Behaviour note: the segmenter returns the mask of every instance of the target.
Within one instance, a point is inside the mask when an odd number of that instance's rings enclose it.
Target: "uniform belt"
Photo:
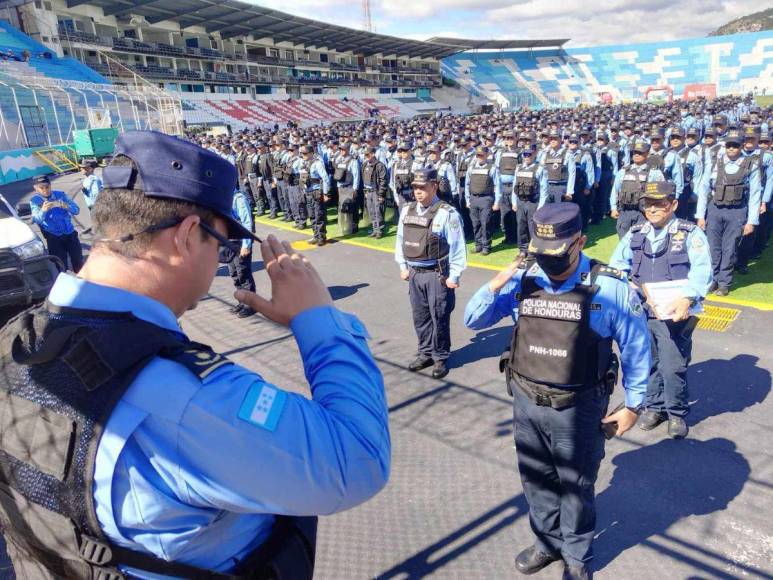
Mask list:
[[[409,267],[413,270],[419,272],[437,272],[438,270],[438,265],[436,262],[436,264],[429,266],[414,266],[409,264]]]
[[[633,211],[633,210],[637,211],[641,210],[639,206],[634,204],[627,204],[621,206],[621,210],[628,211]]]
[[[530,400],[538,406],[550,407],[554,409],[559,410],[574,406],[581,400],[592,394],[598,393],[604,395],[607,391],[607,385],[603,380],[596,384],[588,387],[577,389],[563,389],[552,387],[543,387],[533,384],[527,385],[523,380],[513,377],[511,380]]]
[[[556,181],[548,180],[548,184],[551,185],[566,185],[568,182],[568,180],[562,180]]]
[[[748,206],[748,202],[741,203],[737,204],[719,204],[715,202],[713,202],[715,206],[715,207],[719,208],[728,209],[747,208]]]
[[[493,191],[492,192],[476,193],[472,193],[471,191],[471,195],[475,197],[492,196],[494,196],[495,195]]]

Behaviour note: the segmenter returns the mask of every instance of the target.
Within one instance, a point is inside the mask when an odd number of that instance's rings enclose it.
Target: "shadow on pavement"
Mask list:
[[[612,462],[616,469],[610,484],[596,499],[598,518],[596,530],[594,569],[601,570],[626,550],[643,544],[662,556],[683,562],[709,577],[727,577],[726,567],[734,566],[743,571],[760,574],[758,570],[730,559],[703,544],[699,545],[668,535],[669,527],[685,518],[710,514],[726,509],[729,503],[740,494],[750,475],[750,466],[731,440],[715,438],[707,441],[667,439],[653,445],[645,446],[617,455]],[[720,564],[716,566],[705,562],[705,555]],[[668,546],[653,540],[668,540]]]
[[[688,423],[695,425],[710,417],[730,412],[736,413],[763,402],[771,391],[771,372],[757,365],[759,358],[749,354],[739,354],[730,359],[712,359],[689,366],[691,398],[696,400],[688,417]]]
[[[498,358],[509,344],[512,333],[512,326],[506,326],[487,329],[477,333],[467,344],[451,353],[450,361],[450,368],[457,368],[482,359],[495,358],[490,364],[492,373],[497,373]],[[504,377],[502,381],[504,384]]]
[[[425,548],[409,558],[376,576],[381,580],[393,578],[422,578],[429,575],[489,538],[510,526],[520,517],[528,514],[528,507],[523,494],[518,494],[509,500],[497,506]],[[459,539],[466,536],[470,536],[462,544],[455,544]],[[446,548],[454,543],[455,548],[446,552]]]
[[[354,285],[346,286],[339,285],[327,287],[334,301],[347,298],[355,294],[360,289],[370,286],[370,283],[359,283]]]

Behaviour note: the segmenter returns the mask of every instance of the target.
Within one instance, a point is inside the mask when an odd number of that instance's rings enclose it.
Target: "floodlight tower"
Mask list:
[[[369,32],[372,32],[372,24],[370,4],[370,0],[362,0],[363,25],[363,29]]]

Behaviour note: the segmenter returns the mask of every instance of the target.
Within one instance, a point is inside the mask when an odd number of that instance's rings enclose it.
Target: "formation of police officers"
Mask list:
[[[450,349],[449,321],[465,262],[465,229],[471,230],[475,252],[491,252],[492,216],[498,215],[507,243],[525,251],[473,295],[463,316],[468,328],[484,329],[509,316],[517,322],[499,366],[513,400],[517,461],[535,540],[515,557],[516,570],[528,575],[563,560],[565,579],[590,579],[595,522],[595,483],[607,438],[639,425],[646,431],[666,422],[670,438],[687,436],[688,372],[697,313],[715,280],[719,294],[728,290],[734,269],[763,248],[771,182],[768,119],[745,99],[727,98],[666,106],[637,105],[499,115],[369,123],[360,127],[310,128],[275,134],[247,133],[232,142],[201,142],[209,151],[180,139],[150,131],[125,132],[116,140],[116,157],[103,169],[103,188],[92,206],[95,235],[91,253],[76,276],[62,272],[45,303],[30,308],[0,329],[0,394],[5,409],[0,420],[0,523],[17,576],[33,578],[312,578],[317,516],[347,509],[375,495],[389,479],[391,448],[383,378],[366,342],[367,330],[357,318],[339,311],[310,261],[270,235],[259,248],[273,289],[270,300],[257,295],[250,283],[254,212],[293,221],[300,229],[311,219],[316,244],[326,244],[326,205],[336,199],[342,231],[353,233],[366,206],[374,238],[385,234],[384,207],[388,202],[397,208],[396,260],[409,291],[419,346],[411,371],[432,367],[433,377],[444,378]],[[259,312],[295,334],[313,400],[288,392],[187,337],[177,321],[208,291],[220,261],[232,265],[241,312]],[[608,213],[617,219],[621,238],[608,267],[585,255],[586,228]],[[66,208],[39,182],[40,212]],[[607,406],[621,370],[624,403],[610,412]],[[666,301],[652,296],[658,283],[673,289]]]
[[[327,241],[326,208],[336,202],[342,234],[355,233],[363,211],[367,212],[372,237],[381,238],[386,231],[385,206],[395,207],[395,221],[405,203],[414,201],[411,176],[424,167],[438,172],[438,196],[460,212],[466,240],[474,240],[473,253],[490,254],[495,230],[503,230],[502,243],[526,251],[530,238],[528,224],[535,210],[547,203],[570,200],[580,206],[584,230],[610,216],[616,220],[619,237],[644,219],[638,207],[645,183],[664,179],[674,184],[679,205],[677,216],[697,223],[709,237],[715,283],[711,291],[727,295],[735,272],[747,273],[749,260],[758,257],[770,238],[767,210],[773,191],[773,154],[770,149],[771,112],[754,105],[751,97],[725,97],[712,100],[678,101],[668,105],[636,104],[502,114],[368,122],[363,124],[266,131],[245,131],[230,138],[191,137],[237,165],[240,187],[258,214],[292,223],[301,230],[310,222],[314,233],[309,243],[324,245]]]

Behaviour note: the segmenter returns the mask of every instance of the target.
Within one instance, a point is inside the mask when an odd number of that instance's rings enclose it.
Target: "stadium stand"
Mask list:
[[[598,103],[607,95],[616,101],[641,98],[647,89],[663,86],[679,97],[696,92],[710,96],[767,89],[773,91],[773,31],[656,43],[578,48],[485,52],[466,52],[450,56],[441,61],[443,73],[474,93],[514,108],[524,105],[536,107],[575,105],[581,103]]]

